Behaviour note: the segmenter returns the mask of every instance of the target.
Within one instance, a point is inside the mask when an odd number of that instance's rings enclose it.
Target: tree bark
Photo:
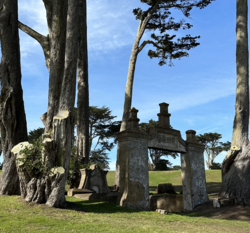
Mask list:
[[[0,107],[0,125],[3,154],[4,161],[3,162],[3,168],[0,183],[0,195],[13,195],[20,194],[19,180],[14,159],[11,155],[11,149],[20,142],[28,140],[26,118],[24,107],[23,94],[21,83],[20,47],[19,43],[18,20],[18,5],[17,0],[0,0],[0,36],[2,57],[0,67],[1,88]]]
[[[135,68],[138,54],[140,53],[146,44],[144,41],[140,47],[139,45],[142,37],[146,29],[147,24],[159,4],[159,0],[156,1],[156,2],[147,13],[147,14],[144,19],[144,16],[142,16],[138,29],[136,38],[132,48],[129,64],[127,79],[125,91],[124,107],[123,112],[122,122],[121,125],[120,132],[126,130],[128,125],[129,113],[130,108],[131,110],[132,101],[132,97],[133,87]],[[120,148],[117,148],[116,173],[115,176],[115,185],[119,187],[119,177],[120,171],[119,156],[118,152]],[[119,143],[118,146],[119,147]]]
[[[78,157],[82,162],[84,158],[84,163],[87,164],[89,160],[89,149],[90,151],[89,144],[89,96],[88,73],[88,58],[87,35],[87,0],[80,0],[79,5],[79,37],[78,68],[78,92],[77,109],[78,107],[77,116],[77,153]]]
[[[220,196],[228,198],[246,199],[250,199],[250,185],[249,181],[250,177],[250,150],[248,137],[249,119],[249,63],[248,40],[248,4],[247,0],[237,0],[237,23],[236,27],[237,39],[237,49],[236,53],[237,71],[237,85],[236,94],[235,115],[233,128],[232,145],[222,164],[222,185],[220,193]]]
[[[37,176],[26,170],[22,164],[17,163],[18,171],[21,184],[22,195],[26,201],[32,201],[38,203],[45,203],[52,207],[64,207],[65,203],[65,185],[68,173],[72,142],[72,133],[74,129],[74,112],[76,77],[77,58],[78,50],[78,6],[79,0],[70,0],[63,2],[55,0],[52,7],[53,11],[51,26],[52,25],[51,39],[50,62],[49,96],[48,111],[41,118],[45,126],[45,134],[43,134],[43,142],[44,146],[42,159],[48,172],[42,172]],[[20,143],[12,151],[14,157],[20,156]]]

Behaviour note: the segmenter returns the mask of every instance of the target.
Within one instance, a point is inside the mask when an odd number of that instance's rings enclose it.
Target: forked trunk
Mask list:
[[[237,85],[236,94],[235,115],[233,129],[232,145],[230,150],[223,162],[222,169],[222,184],[220,196],[228,198],[246,199],[250,199],[250,150],[248,137],[249,117],[249,64],[248,41],[248,4],[247,0],[237,0],[237,24],[236,28],[237,34],[237,49],[236,53],[237,69]]]
[[[21,187],[22,195],[26,201],[33,201],[39,203],[45,203],[50,206],[55,207],[64,207],[65,201],[65,184],[68,173],[72,141],[72,132],[74,128],[74,107],[75,97],[76,75],[76,70],[78,47],[78,0],[68,0],[68,5],[64,0],[64,5],[59,0],[54,2],[53,8],[52,25],[52,35],[50,59],[50,70],[49,97],[48,112],[44,114],[41,118],[45,125],[46,132],[43,136],[44,149],[43,150],[43,161],[49,172],[45,173],[41,173],[37,177],[30,172],[24,169],[22,164],[17,161],[18,171],[21,182]],[[23,144],[18,144],[12,151],[14,157],[23,157],[19,152]],[[65,33],[67,27],[67,33]]]
[[[23,93],[21,83],[20,49],[19,44],[18,19],[18,9],[17,0],[0,0],[0,36],[2,57],[0,67],[1,90],[0,103],[0,122],[1,138],[3,153],[3,159],[4,157],[2,174],[0,180],[0,195],[15,195],[20,194],[19,180],[14,159],[11,155],[11,149],[20,142],[27,141],[27,132],[26,117],[24,108]]]
[[[77,113],[77,140],[76,144],[77,148],[77,155],[82,163],[84,159],[84,163],[87,164],[89,160],[89,97],[88,74],[88,60],[87,37],[87,0],[80,0],[79,5],[79,42],[78,65],[78,95],[77,106],[78,110]]]

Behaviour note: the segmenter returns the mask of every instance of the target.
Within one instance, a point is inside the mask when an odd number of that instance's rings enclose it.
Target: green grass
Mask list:
[[[150,192],[154,192],[156,189],[158,184],[161,183],[172,183],[175,187],[176,191],[180,191],[181,189],[182,182],[181,177],[181,171],[149,171],[149,186]],[[219,170],[206,170],[206,175],[207,189],[208,193],[210,193],[219,192],[221,183],[221,171]],[[115,171],[109,171],[107,175],[107,181],[109,186],[113,186],[115,181]]]
[[[110,203],[85,201],[72,197],[67,197],[68,205],[68,209],[59,209],[51,208],[45,205],[38,205],[30,203],[25,203],[20,197],[14,196],[0,196],[0,233],[19,232],[23,232],[27,233],[32,232],[90,232],[148,232],[236,232],[249,232],[250,223],[242,221],[232,221],[217,219],[211,219],[204,217],[200,217],[196,214],[176,214],[160,215],[155,212],[136,211],[120,207]]]
[[[172,232],[232,232],[236,233],[248,232],[250,228],[250,223],[245,221],[237,221],[218,219],[212,219],[207,216],[202,216],[198,214],[189,214],[185,213],[177,214],[160,215],[155,212],[137,211],[123,208],[111,203],[86,201],[72,197],[66,197],[67,205],[67,209],[61,209],[51,208],[45,205],[39,205],[31,203],[26,203],[21,197],[15,196],[0,196],[0,233],[19,232],[23,233],[36,232],[58,232],[62,233],[67,232],[119,232]],[[181,184],[180,171],[172,171],[168,172],[161,171],[157,172],[150,172],[149,177],[150,187],[155,187],[158,183],[169,182],[177,186]],[[220,171],[206,171],[207,184],[220,183]],[[113,185],[115,172],[110,171],[107,176],[109,185]]]

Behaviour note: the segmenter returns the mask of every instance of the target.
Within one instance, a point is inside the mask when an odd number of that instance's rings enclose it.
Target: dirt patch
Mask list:
[[[195,208],[194,210],[186,212],[192,216],[192,213],[197,213],[199,216],[217,219],[237,220],[245,220],[250,221],[250,205],[242,206],[238,205],[222,206],[219,208],[213,208],[213,198],[209,198],[209,202],[200,205]],[[197,215],[193,216],[197,218]]]

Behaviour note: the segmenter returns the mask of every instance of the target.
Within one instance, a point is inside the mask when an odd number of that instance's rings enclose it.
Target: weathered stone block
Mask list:
[[[184,211],[183,199],[183,195],[152,195],[154,196],[150,196],[150,209],[151,211],[155,211],[157,209],[163,209],[169,212],[180,212]]]
[[[98,166],[93,166],[89,169],[81,169],[81,180],[78,189],[89,189],[94,191],[97,193],[108,193],[110,192],[108,186],[106,176],[108,172],[109,171],[105,171],[101,170]]]
[[[184,201],[184,210],[190,210],[194,209],[194,207],[198,205],[209,201],[206,189],[205,167],[204,166],[204,158],[203,154],[204,150],[204,146],[196,141],[195,136],[196,131],[190,130],[186,132],[187,136],[186,145],[186,153],[182,153],[181,156],[182,178],[183,195]]]

